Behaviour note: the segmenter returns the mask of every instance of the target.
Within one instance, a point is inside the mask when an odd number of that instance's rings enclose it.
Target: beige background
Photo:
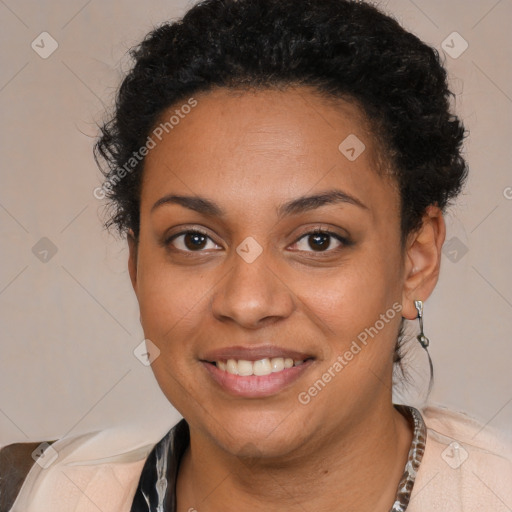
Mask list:
[[[75,0],[70,1],[0,0],[0,32],[2,55],[0,74],[1,143],[0,208],[1,259],[0,272],[1,333],[0,386],[0,444],[18,441],[50,439],[119,424],[141,424],[155,441],[179,417],[160,392],[151,372],[134,357],[133,351],[143,338],[136,304],[126,269],[126,244],[101,230],[101,203],[91,194],[100,181],[91,150],[104,105],[111,105],[115,89],[128,63],[124,53],[156,23],[182,15],[189,3],[176,0],[125,1]],[[512,182],[511,163],[512,60],[510,38],[511,1],[396,0],[387,2],[386,9],[420,37],[442,51],[457,95],[456,106],[472,136],[466,147],[472,174],[467,188],[448,217],[448,239],[439,286],[425,307],[425,322],[435,368],[435,383],[430,400],[467,412],[489,425],[512,432],[512,287],[511,256]],[[418,405],[422,403],[421,385],[428,369],[424,351],[411,351],[410,374],[417,383],[398,393],[396,398]],[[458,58],[448,57],[441,48],[442,42],[456,30],[470,45]],[[30,45],[45,30],[58,42],[58,48],[47,60],[40,57]],[[43,236],[49,239],[58,251],[53,255],[40,253]],[[446,41],[458,51],[462,41],[452,38]]]

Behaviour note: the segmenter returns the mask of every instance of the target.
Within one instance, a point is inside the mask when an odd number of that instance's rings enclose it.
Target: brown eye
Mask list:
[[[210,237],[203,233],[198,231],[188,231],[173,235],[167,244],[174,246],[176,249],[188,252],[200,252],[204,249],[215,249],[220,247],[212,241]]]
[[[328,248],[331,242],[331,236],[326,234],[315,234],[308,236],[308,243],[309,247],[315,251],[322,251]]]
[[[191,250],[202,249],[206,245],[207,237],[199,233],[189,233],[184,235],[184,243],[187,248]]]
[[[313,231],[302,236],[294,245],[294,250],[308,252],[331,252],[344,246],[350,245],[349,241],[338,234],[326,231]]]

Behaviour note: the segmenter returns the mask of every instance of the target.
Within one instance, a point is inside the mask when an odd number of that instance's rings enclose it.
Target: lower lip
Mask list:
[[[211,376],[221,387],[225,391],[232,395],[247,398],[258,398],[270,396],[278,393],[295,381],[308,369],[313,360],[305,360],[303,364],[284,369],[281,371],[262,376],[242,376],[231,374],[218,368],[213,364],[203,361],[202,363]]]

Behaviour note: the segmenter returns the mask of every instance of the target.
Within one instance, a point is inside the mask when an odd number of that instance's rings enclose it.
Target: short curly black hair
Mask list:
[[[101,135],[95,147],[95,157],[105,178],[102,187],[95,190],[96,197],[106,197],[111,208],[106,227],[116,226],[120,235],[131,229],[137,241],[139,236],[140,197],[144,160],[150,137],[162,116],[170,107],[184,103],[177,113],[181,118],[193,95],[220,87],[234,89],[263,89],[308,86],[325,97],[350,101],[358,105],[369,124],[378,148],[384,153],[378,157],[391,171],[400,195],[402,241],[420,225],[427,206],[436,205],[443,210],[461,190],[467,177],[467,165],[462,155],[462,145],[466,133],[462,123],[450,110],[451,92],[448,87],[447,76],[438,52],[401,27],[398,22],[369,3],[351,0],[204,0],[192,7],[181,20],[165,23],[148,34],[140,45],[130,51],[135,64],[120,86],[113,115],[101,128]],[[404,325],[402,320],[393,357],[403,375]]]
[[[465,133],[462,123],[450,110],[451,91],[438,52],[401,27],[398,22],[368,3],[349,0],[204,0],[192,7],[181,20],[165,23],[149,33],[142,43],[130,51],[135,63],[120,86],[113,115],[101,128],[101,134],[95,146],[95,158],[105,178],[99,196],[106,197],[111,208],[105,227],[115,226],[121,234],[131,228],[137,240],[139,233],[139,205],[144,159],[140,151],[147,143],[149,134],[165,110],[197,93],[219,87],[234,88],[278,88],[284,86],[311,86],[323,95],[354,101],[362,108],[386,154],[400,191],[401,207],[401,230],[403,237],[418,227],[428,205],[436,205],[443,209],[461,190],[467,175],[467,165],[462,155],[462,145]]]

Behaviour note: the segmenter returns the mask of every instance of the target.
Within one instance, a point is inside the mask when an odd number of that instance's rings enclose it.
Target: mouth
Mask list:
[[[315,359],[312,355],[295,351],[286,350],[273,346],[265,346],[261,347],[234,347],[218,350],[207,354],[200,360],[215,384],[230,395],[248,398],[260,398],[274,395],[282,391],[298,379],[313,363]]]

